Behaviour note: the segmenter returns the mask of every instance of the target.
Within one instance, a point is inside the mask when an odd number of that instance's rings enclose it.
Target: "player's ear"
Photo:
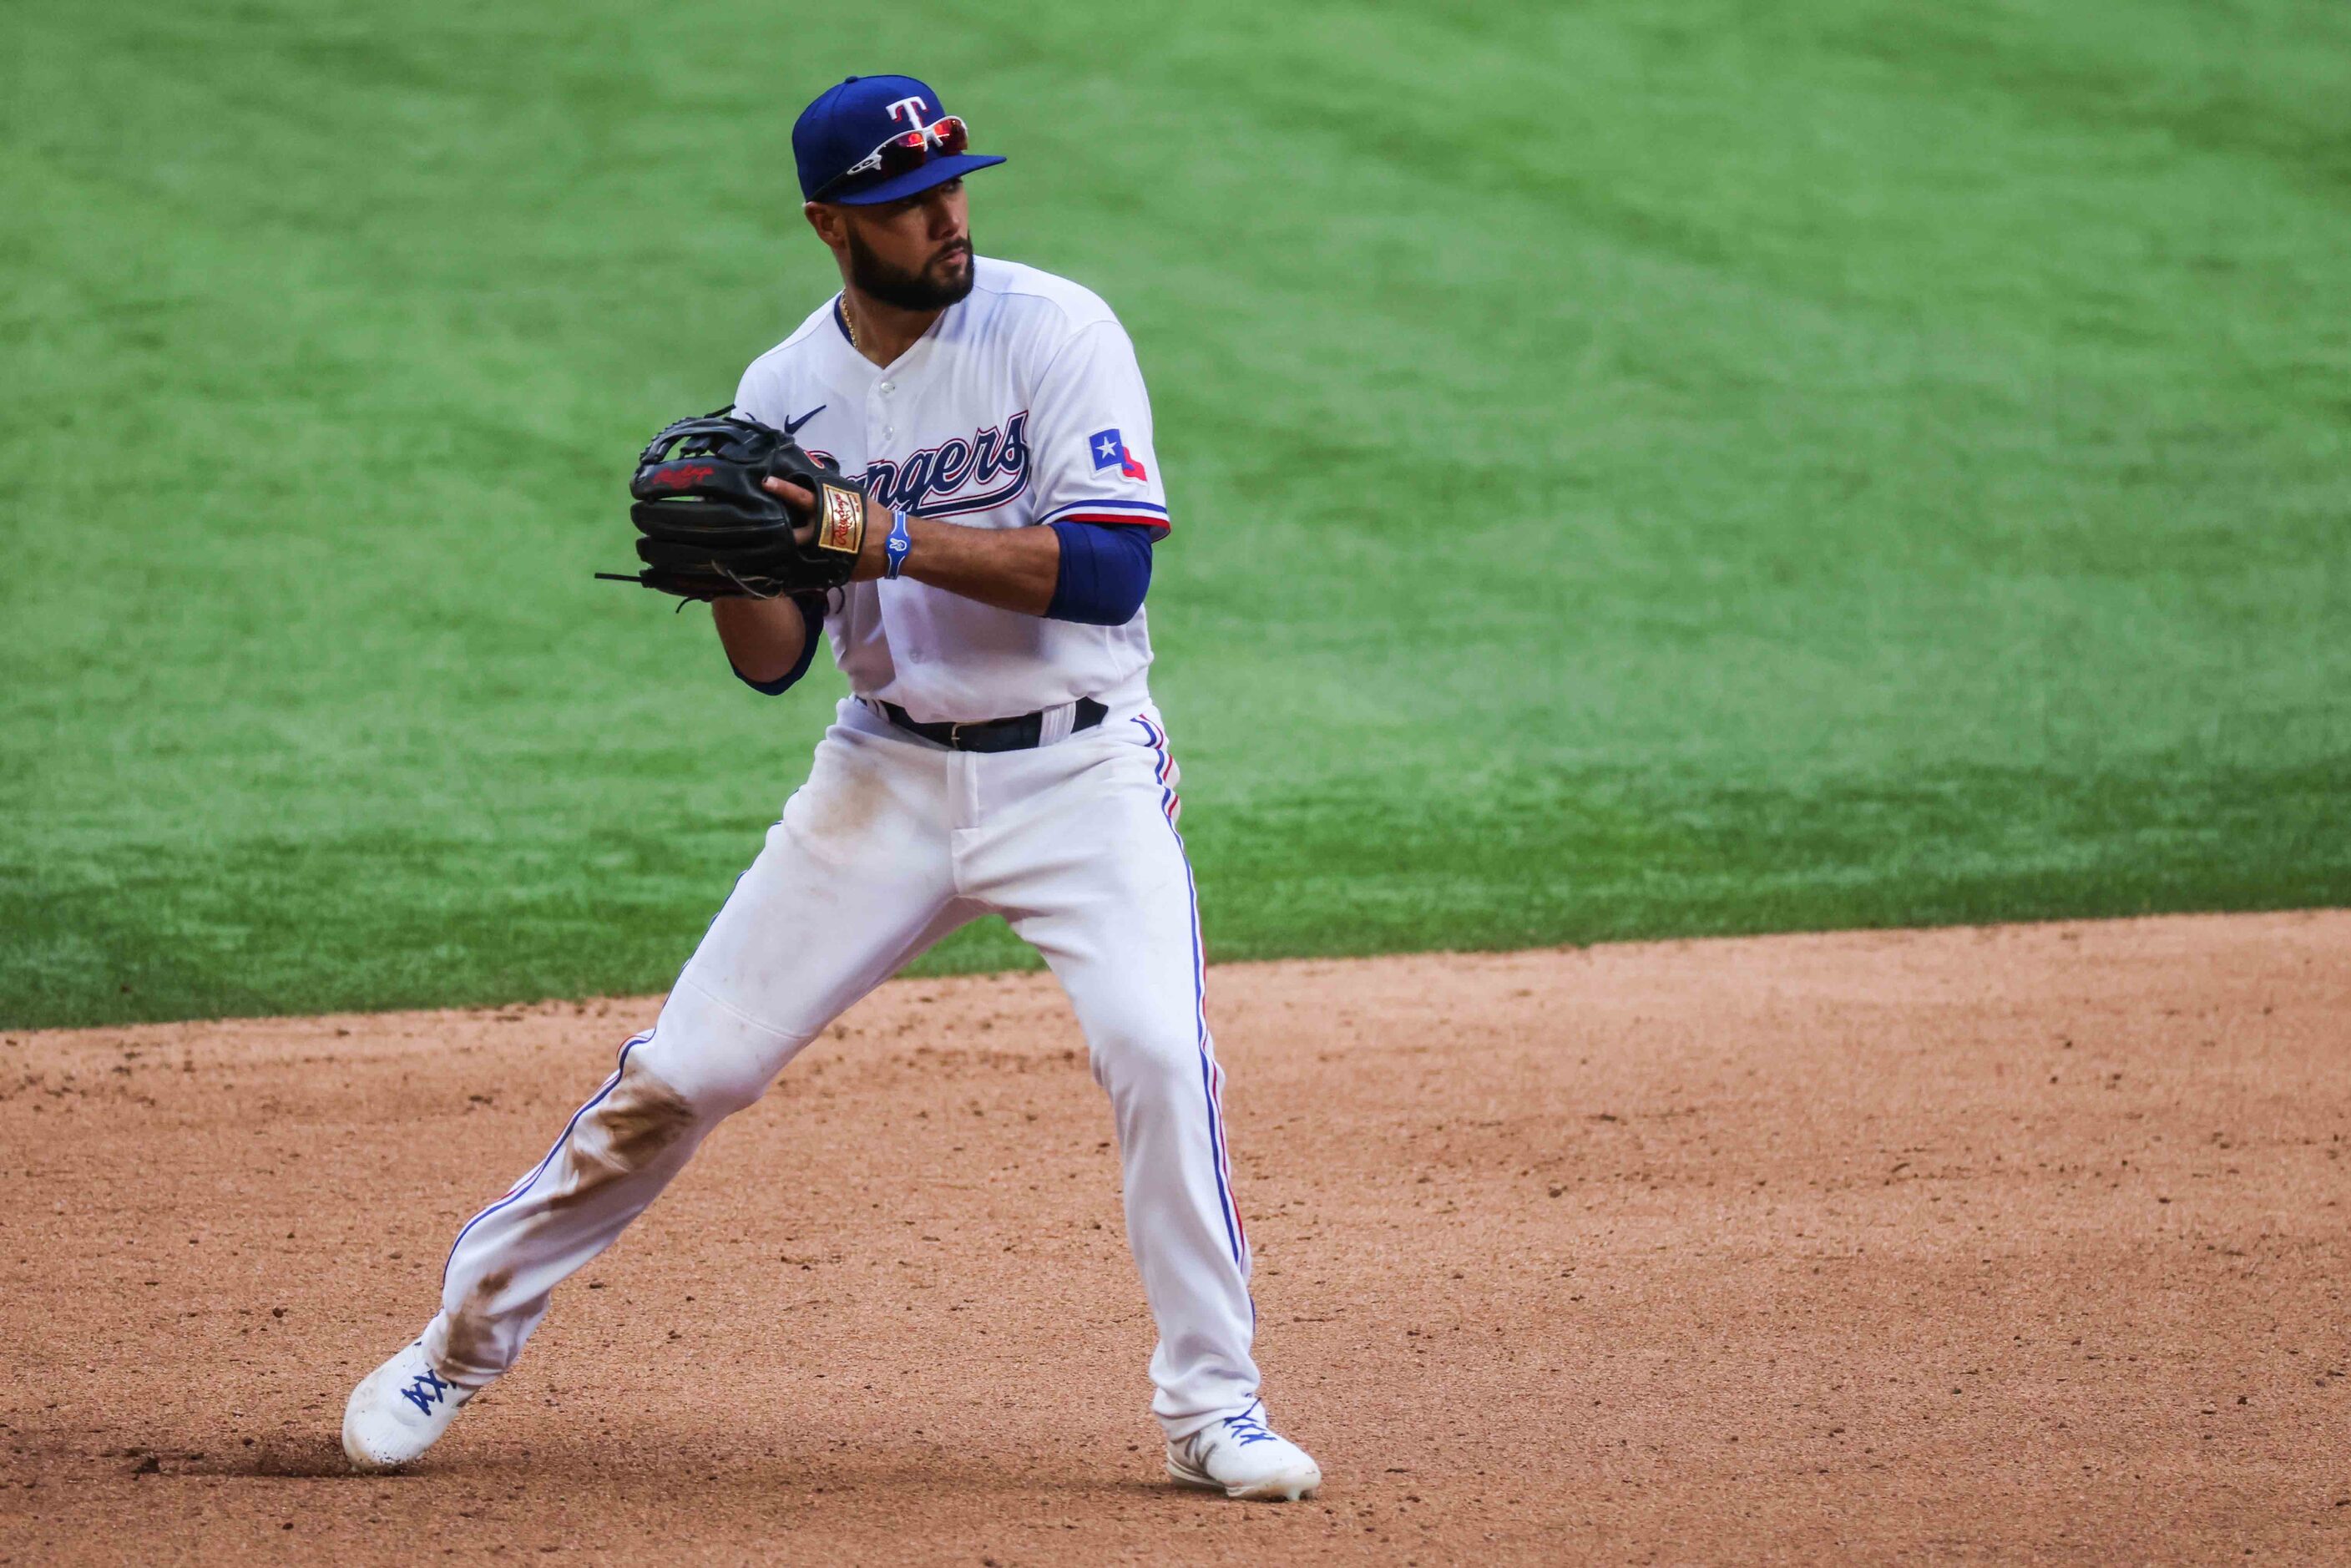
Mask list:
[[[843,218],[839,208],[829,204],[811,201],[804,203],[804,215],[820,238],[831,248],[839,251],[845,242],[843,235]]]

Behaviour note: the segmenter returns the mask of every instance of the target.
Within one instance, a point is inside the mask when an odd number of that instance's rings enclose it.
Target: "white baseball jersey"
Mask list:
[[[1107,304],[1083,287],[1023,265],[976,257],[973,291],[890,366],[878,368],[852,347],[836,297],[745,371],[736,406],[862,477],[876,498],[915,516],[1006,529],[1066,520],[1148,524],[1163,538],[1169,522],[1153,439],[1150,405],[1130,340]],[[1096,697],[1114,709],[1142,699],[1151,651],[1144,612],[1119,627],[1080,624],[995,608],[906,579],[851,583],[826,621],[836,661],[857,695],[898,704],[921,721],[983,721]]]

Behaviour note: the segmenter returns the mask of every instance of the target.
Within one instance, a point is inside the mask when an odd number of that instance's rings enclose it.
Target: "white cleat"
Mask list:
[[[1225,1417],[1183,1441],[1168,1443],[1166,1466],[1169,1476],[1179,1484],[1223,1491],[1228,1498],[1265,1500],[1295,1500],[1311,1494],[1322,1481],[1320,1469],[1305,1451],[1265,1427],[1261,1401],[1239,1415]]]
[[[350,1462],[361,1471],[379,1471],[396,1468],[420,1458],[444,1433],[456,1412],[476,1391],[458,1387],[440,1376],[425,1354],[421,1340],[398,1352],[360,1383],[348,1401],[342,1427],[342,1447]]]

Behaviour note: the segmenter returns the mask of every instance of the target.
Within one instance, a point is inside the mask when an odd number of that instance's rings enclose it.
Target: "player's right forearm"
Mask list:
[[[799,665],[807,635],[806,622],[799,606],[787,597],[765,600],[731,596],[712,601],[713,619],[724,648],[736,671],[754,684],[778,681]]]

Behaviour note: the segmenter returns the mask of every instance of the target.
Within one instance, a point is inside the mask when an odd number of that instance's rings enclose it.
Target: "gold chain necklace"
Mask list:
[[[862,356],[862,350],[858,339],[852,317],[847,308],[845,293],[841,300],[841,318],[853,350]]]

